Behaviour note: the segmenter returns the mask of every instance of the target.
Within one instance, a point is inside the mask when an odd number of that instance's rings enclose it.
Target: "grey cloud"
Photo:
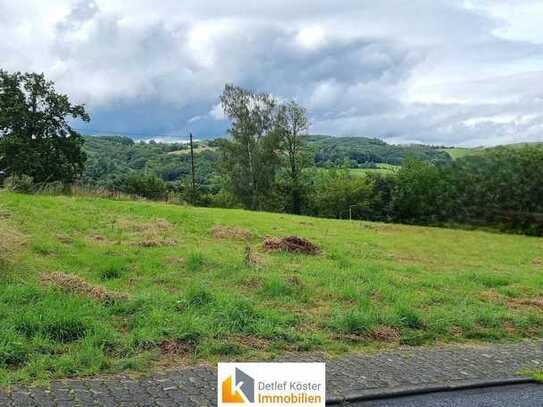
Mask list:
[[[497,34],[510,26],[506,15],[496,15],[493,4],[486,1],[425,0],[376,2],[315,0],[207,1],[186,0],[181,4],[177,0],[116,2],[101,0],[53,0],[47,3],[30,0],[32,13],[8,0],[0,0],[0,51],[5,58],[3,66],[12,69],[44,71],[77,101],[87,103],[94,119],[89,128],[143,134],[177,134],[193,129],[207,136],[223,135],[228,123],[211,114],[224,84],[230,82],[272,93],[281,98],[294,98],[309,108],[313,131],[334,134],[382,137],[395,142],[424,142],[440,144],[494,144],[500,142],[542,138],[543,96],[535,84],[541,81],[543,69],[543,49],[541,44],[522,38],[522,32],[506,38]],[[26,32],[20,28],[20,20],[26,24]]]

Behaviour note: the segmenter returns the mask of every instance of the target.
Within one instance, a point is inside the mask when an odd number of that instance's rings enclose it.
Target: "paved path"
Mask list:
[[[339,400],[354,395],[366,395],[384,391],[407,389],[425,385],[450,384],[460,384],[466,382],[514,377],[523,369],[543,369],[543,342],[523,342],[516,344],[470,347],[411,348],[371,355],[351,354],[327,361],[327,398]],[[53,383],[49,388],[15,388],[9,393],[0,393],[0,406],[188,406],[214,406],[216,402],[216,373],[214,367],[192,367],[178,369],[142,379],[132,379],[125,377],[72,380]],[[280,360],[286,361],[324,361],[323,355],[290,355]]]
[[[348,407],[526,407],[543,406],[543,386],[538,384],[526,384],[524,385],[517,385],[458,391],[433,393],[429,394],[383,400],[369,401],[349,404]]]

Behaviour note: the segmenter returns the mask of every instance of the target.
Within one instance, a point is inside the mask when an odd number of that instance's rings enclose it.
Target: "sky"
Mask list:
[[[226,82],[271,94],[281,99],[293,99],[307,108],[311,125],[310,132],[329,135],[377,137],[393,143],[426,143],[438,145],[478,146],[543,140],[543,1],[517,0],[257,0],[129,0],[0,0],[0,69],[42,72],[75,102],[85,104],[93,120],[87,125],[75,124],[86,133],[123,133],[139,138],[185,138],[190,130],[198,139],[224,135],[229,125],[217,100]]]

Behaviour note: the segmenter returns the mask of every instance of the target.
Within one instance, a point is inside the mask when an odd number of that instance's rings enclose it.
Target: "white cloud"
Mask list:
[[[298,32],[295,38],[296,42],[303,48],[307,49],[312,50],[316,49],[324,45],[325,39],[325,32],[323,28],[318,26],[311,26],[302,29]]]
[[[381,2],[310,0],[263,0],[256,2],[237,0],[185,0],[182,5],[176,0],[122,2],[106,0],[28,0],[24,2],[0,0],[0,50],[3,68],[11,70],[43,71],[77,101],[87,103],[94,119],[91,128],[141,133],[174,134],[180,129],[196,128],[200,134],[222,135],[227,125],[217,100],[224,84],[230,82],[258,90],[268,91],[281,98],[293,98],[309,107],[313,131],[383,137],[396,142],[418,142],[473,145],[524,140],[543,140],[543,92],[538,85],[543,78],[543,26],[539,23],[543,9],[540,1],[474,0],[421,0],[413,3],[400,0]]]
[[[209,116],[216,120],[222,120],[226,119],[226,116],[223,109],[221,104],[219,103],[215,105],[214,105],[212,109],[209,112]]]

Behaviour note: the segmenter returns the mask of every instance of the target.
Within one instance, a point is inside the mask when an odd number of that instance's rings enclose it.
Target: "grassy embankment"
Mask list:
[[[136,369],[143,370],[154,364],[239,359],[264,359],[286,351],[324,351],[332,353],[370,348],[450,342],[493,341],[542,336],[543,330],[543,273],[543,239],[457,230],[341,221],[232,210],[182,207],[158,203],[119,201],[89,198],[27,196],[0,191],[0,384]],[[263,236],[283,236],[295,234],[319,244],[323,252],[317,256],[263,252]],[[252,234],[247,243],[243,238],[248,230]],[[251,248],[247,264],[246,244]]]

